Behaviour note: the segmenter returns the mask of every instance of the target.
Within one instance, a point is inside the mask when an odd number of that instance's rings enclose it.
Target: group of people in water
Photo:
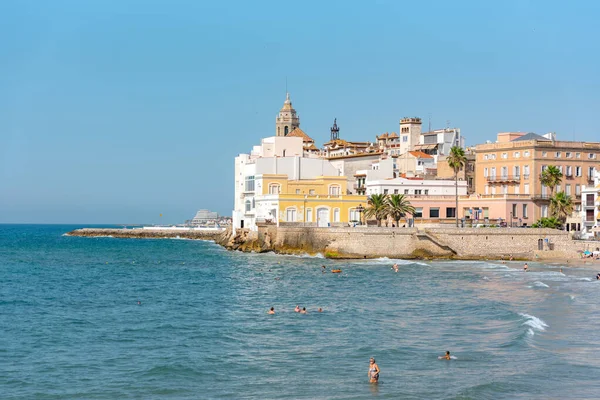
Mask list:
[[[307,314],[306,306],[301,309],[298,304],[294,309],[294,312],[302,314]],[[274,307],[271,307],[267,313],[270,314],[275,314],[275,310]],[[323,312],[323,310],[320,306],[317,310],[319,312]]]

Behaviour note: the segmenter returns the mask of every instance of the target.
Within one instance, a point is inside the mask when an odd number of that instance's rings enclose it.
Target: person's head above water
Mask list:
[[[450,351],[446,351],[446,355],[450,356],[448,355],[450,355]]]
[[[274,311],[274,307],[271,307],[270,310],[273,311]]]
[[[370,359],[370,363],[375,363],[375,360],[372,356]]]

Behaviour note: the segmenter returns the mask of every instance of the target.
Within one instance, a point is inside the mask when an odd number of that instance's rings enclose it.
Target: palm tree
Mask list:
[[[381,220],[387,216],[386,207],[386,199],[387,195],[383,194],[372,194],[368,201],[368,205],[365,209],[364,214],[365,218],[375,217],[377,221],[377,226],[380,227],[381,225]]]
[[[556,186],[560,184],[563,176],[559,168],[550,164],[541,174],[540,177],[540,183],[545,186],[550,188],[550,195],[552,198]]]
[[[448,165],[454,170],[455,178],[456,205],[455,212],[456,222],[456,226],[459,227],[458,216],[458,173],[461,169],[465,167],[467,160],[464,151],[465,150],[458,146],[453,146],[450,151],[450,153],[447,158]]]
[[[406,197],[402,194],[392,194],[387,197],[386,206],[387,214],[396,222],[396,226],[399,226],[400,219],[404,217],[408,214],[414,214],[415,209],[410,203]]]
[[[554,196],[550,198],[550,202],[549,209],[551,216],[556,218],[564,224],[568,215],[570,215],[573,211],[573,207],[572,198],[564,192],[560,191],[562,192],[557,192]]]

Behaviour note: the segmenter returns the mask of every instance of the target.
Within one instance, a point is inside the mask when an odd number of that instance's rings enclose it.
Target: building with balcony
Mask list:
[[[562,191],[573,198],[576,210],[581,207],[581,188],[591,181],[594,171],[600,169],[600,142],[590,142],[558,141],[554,133],[541,136],[534,133],[506,132],[499,133],[495,143],[478,144],[475,148],[476,161],[475,182],[475,193],[481,196],[490,195],[514,195],[527,199],[530,216],[534,220],[548,216],[549,199],[552,191],[540,183],[540,173],[550,165],[557,166],[562,172],[563,178],[561,183],[553,192]],[[508,207],[512,208],[511,204],[507,203]]]
[[[583,186],[581,194],[581,233],[584,238],[592,238],[590,237],[600,238],[600,170],[596,170],[594,176],[594,182],[588,186]]]

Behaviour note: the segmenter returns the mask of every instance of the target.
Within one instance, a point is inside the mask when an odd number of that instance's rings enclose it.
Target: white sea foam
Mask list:
[[[538,331],[545,331],[545,330],[548,326],[544,321],[537,317],[527,314],[523,313],[519,313],[522,317],[526,318],[526,321],[522,324],[529,326],[531,331],[531,328]]]
[[[490,279],[486,276],[485,276],[481,279],[488,280]]]
[[[536,281],[532,284],[536,287],[542,287],[547,288],[550,287],[546,284],[540,281]]]
[[[573,300],[575,299],[575,296],[573,295],[569,295],[570,299]]]
[[[530,336],[534,336],[535,333],[534,332],[530,327],[527,332],[528,335]]]
[[[579,278],[579,280],[586,281],[592,281],[592,279],[590,278],[585,277],[583,278]]]

